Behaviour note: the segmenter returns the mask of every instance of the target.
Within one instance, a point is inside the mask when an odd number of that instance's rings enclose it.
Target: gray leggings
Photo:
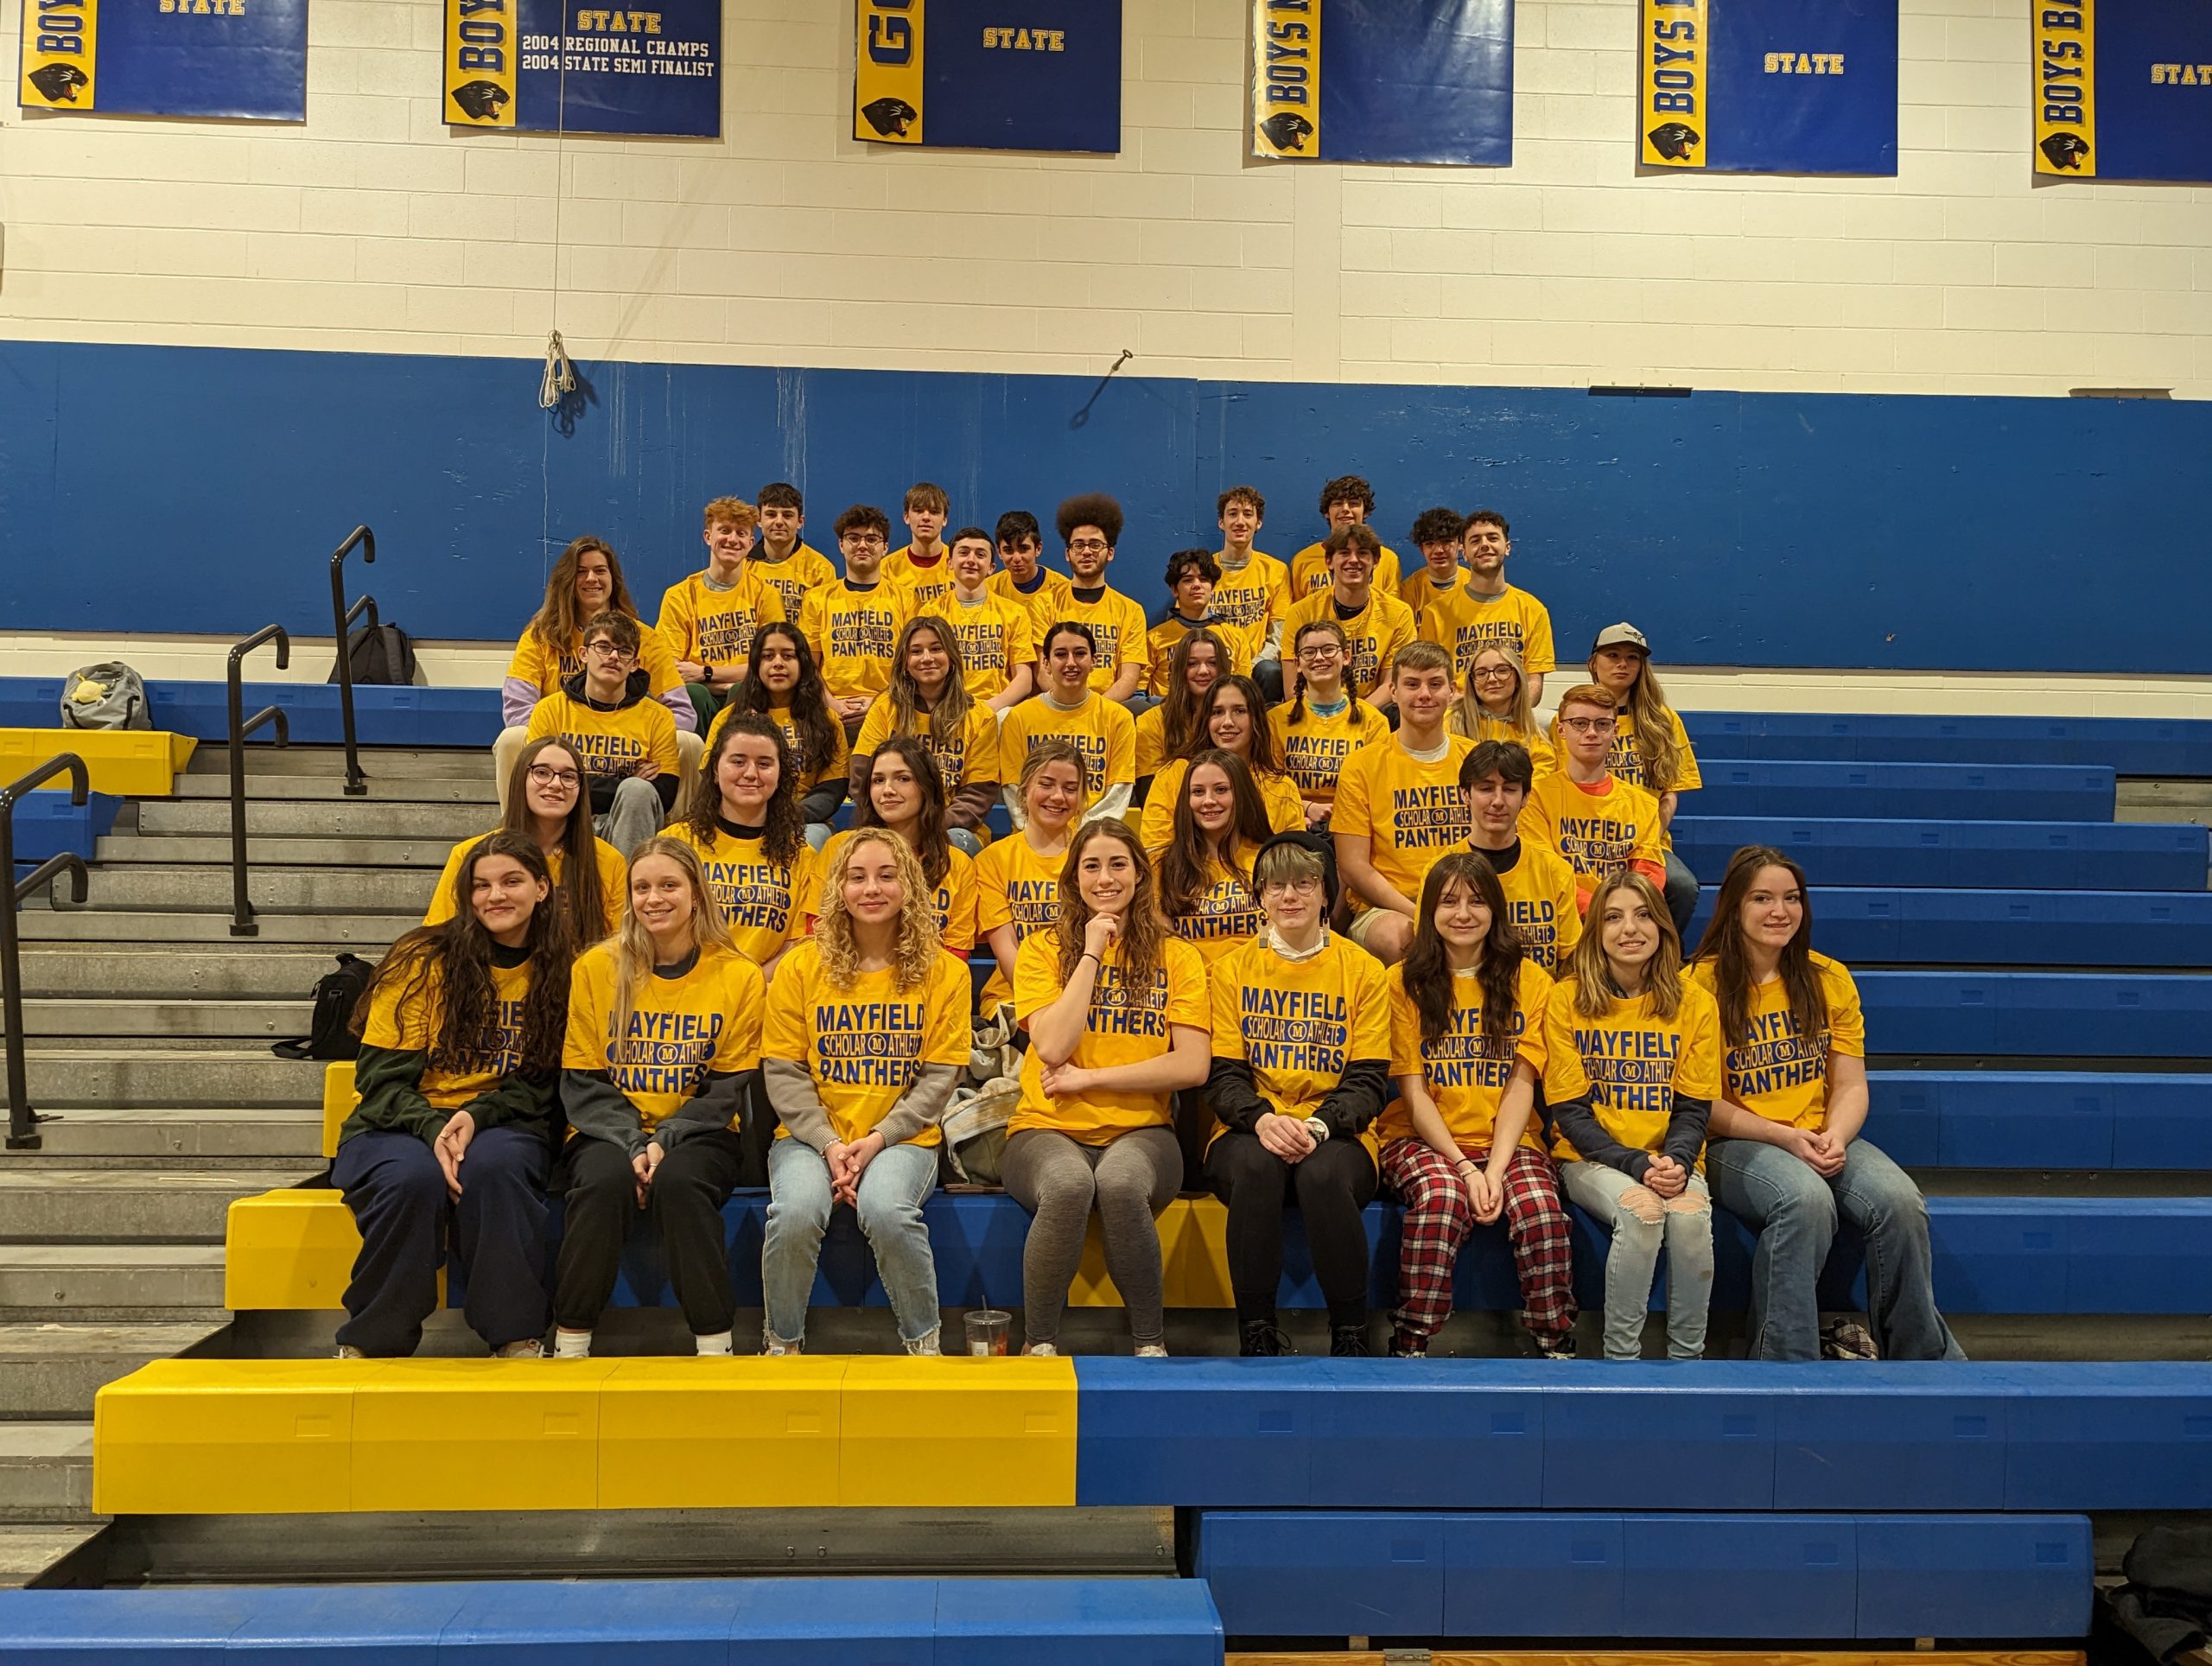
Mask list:
[[[1176,1196],[1182,1180],[1182,1160],[1176,1134],[1165,1126],[1131,1130],[1103,1145],[1084,1145],[1052,1129],[1027,1129],[1010,1136],[1001,1163],[1005,1189],[1034,1217],[1023,1251],[1025,1332],[1029,1343],[1055,1343],[1071,1285],[1080,1266],[1089,1217],[1095,1205],[1102,1223],[1104,1260],[1128,1313],[1135,1345],[1159,1345],[1164,1336],[1162,1260],[1154,1215]]]

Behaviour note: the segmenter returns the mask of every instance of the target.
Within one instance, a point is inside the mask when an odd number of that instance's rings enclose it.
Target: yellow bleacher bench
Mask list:
[[[68,730],[56,729],[0,728],[0,780],[13,780],[64,752],[76,753],[86,762],[91,792],[124,797],[164,797],[173,795],[175,777],[188,762],[198,743],[196,737],[157,730]],[[70,784],[66,773],[45,783],[41,791],[67,791]]]

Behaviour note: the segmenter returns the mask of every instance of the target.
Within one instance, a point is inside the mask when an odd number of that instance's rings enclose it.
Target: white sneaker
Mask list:
[[[1169,1357],[1169,1352],[1164,1345],[1155,1344],[1139,1346],[1135,1350],[1135,1357],[1141,1358],[1165,1358]]]
[[[592,1332],[573,1332],[556,1330],[554,1339],[554,1350],[550,1357],[556,1359],[588,1358],[591,1355]]]
[[[542,1340],[535,1339],[527,1339],[505,1345],[495,1351],[494,1357],[499,1358],[541,1358],[545,1355]]]
[[[940,1331],[934,1329],[924,1337],[910,1341],[902,1340],[902,1345],[906,1354],[916,1357],[940,1357]]]
[[[334,1358],[340,1360],[361,1360],[367,1358],[359,1348],[348,1345],[341,1345],[337,1348]]]

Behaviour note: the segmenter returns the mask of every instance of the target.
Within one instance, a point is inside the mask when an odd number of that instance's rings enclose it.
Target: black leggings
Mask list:
[[[1361,1211],[1375,1196],[1378,1181],[1373,1160],[1357,1140],[1331,1138],[1294,1166],[1273,1154],[1250,1133],[1232,1129],[1224,1133],[1207,1154],[1205,1173],[1211,1188],[1228,1206],[1227,1257],[1240,1320],[1274,1318],[1282,1270],[1282,1217],[1285,1207],[1294,1201],[1304,1220],[1316,1272],[1334,1326],[1365,1322],[1370,1249]]]
[[[744,1168],[745,1153],[739,1135],[725,1129],[692,1135],[674,1146],[657,1169],[648,1206],[667,1258],[670,1277],[687,1324],[695,1336],[729,1332],[735,1314],[727,1239],[721,1212]],[[568,1330],[593,1330],[613,1291],[625,1243],[638,1213],[634,1172],[626,1152],[609,1141],[574,1135],[563,1150],[552,1186],[565,1195],[565,1216],[557,1260],[554,1308],[556,1325]]]

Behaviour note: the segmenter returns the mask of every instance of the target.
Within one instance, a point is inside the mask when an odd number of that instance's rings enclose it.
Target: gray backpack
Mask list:
[[[112,662],[86,666],[71,673],[65,680],[60,706],[61,724],[63,728],[89,730],[149,729],[152,727],[146,690],[141,676],[125,664]]]

